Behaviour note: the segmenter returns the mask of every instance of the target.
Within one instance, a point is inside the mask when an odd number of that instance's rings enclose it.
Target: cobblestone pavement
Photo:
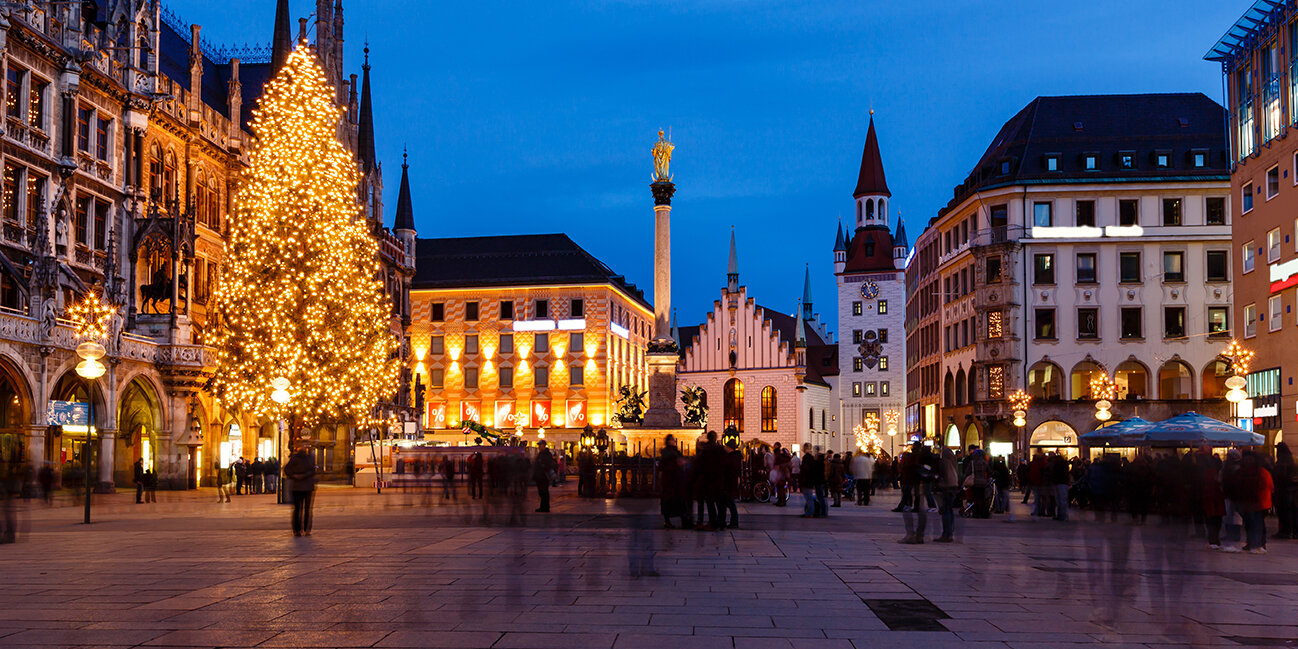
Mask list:
[[[570,486],[560,491],[550,515],[528,513],[511,526],[509,504],[443,504],[440,498],[333,488],[321,489],[314,535],[296,539],[288,532],[288,507],[275,505],[271,496],[246,496],[218,505],[213,490],[161,495],[156,505],[133,505],[133,494],[108,495],[95,505],[93,525],[80,525],[80,510],[70,505],[19,511],[24,531],[16,544],[0,546],[0,646],[132,647],[391,647],[687,649],[704,648],[993,648],[1295,646],[1298,638],[1298,542],[1272,541],[1270,555],[1222,554],[1169,525],[1096,522],[1088,515],[1068,523],[1029,519],[962,521],[957,544],[900,545],[902,517],[888,511],[896,500],[885,493],[868,509],[845,504],[827,519],[801,520],[799,507],[741,506],[742,529],[723,532],[661,530],[656,501],[588,501],[572,498]],[[650,563],[658,576],[631,576],[630,567]]]

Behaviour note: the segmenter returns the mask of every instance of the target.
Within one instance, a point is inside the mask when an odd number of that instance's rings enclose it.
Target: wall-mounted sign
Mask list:
[[[1271,264],[1269,267],[1269,277],[1271,282],[1270,293],[1276,293],[1293,286],[1298,285],[1298,259],[1293,259],[1282,263]]]
[[[570,400],[566,402],[566,427],[571,428],[582,428],[587,425],[587,402],[584,400]]]
[[[52,400],[48,402],[47,417],[47,424],[65,426],[85,426],[89,420],[89,404],[84,402],[76,402]]]
[[[460,422],[471,421],[481,423],[481,402],[477,401],[462,401],[460,409]]]
[[[425,428],[434,429],[447,428],[447,406],[446,402],[436,403],[429,402],[427,406],[427,411],[425,423]]]
[[[539,428],[547,427],[551,425],[551,402],[547,400],[541,401],[532,401],[530,409],[532,426]]]

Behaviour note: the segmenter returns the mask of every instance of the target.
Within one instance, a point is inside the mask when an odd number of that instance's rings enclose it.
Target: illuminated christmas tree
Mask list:
[[[321,423],[343,421],[365,424],[379,401],[395,394],[399,378],[398,341],[388,325],[392,308],[379,277],[379,249],[358,204],[359,171],[352,155],[335,135],[343,110],[334,104],[335,93],[307,45],[301,45],[266,86],[251,125],[256,138],[237,195],[226,246],[225,269],[216,290],[210,340],[220,354],[211,387],[224,406],[237,412],[289,418],[295,438]],[[288,378],[288,400],[282,404],[272,400],[273,380]]]

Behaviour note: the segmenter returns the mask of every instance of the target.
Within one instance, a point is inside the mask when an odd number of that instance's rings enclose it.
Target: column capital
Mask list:
[[[670,206],[675,189],[674,183],[667,181],[659,181],[650,184],[655,202],[655,206]]]

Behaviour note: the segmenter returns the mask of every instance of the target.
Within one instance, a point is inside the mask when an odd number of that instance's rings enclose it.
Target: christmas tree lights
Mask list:
[[[335,134],[343,112],[334,102],[335,92],[306,44],[300,45],[266,86],[251,126],[256,138],[236,198],[225,255],[226,268],[215,291],[211,341],[219,356],[211,387],[226,408],[248,414],[290,418],[295,432],[331,421],[368,422],[378,402],[396,393],[399,375],[398,342],[389,326],[391,306],[380,277],[379,248],[359,207],[357,163]],[[288,398],[283,404],[271,399],[277,377],[288,378]]]

